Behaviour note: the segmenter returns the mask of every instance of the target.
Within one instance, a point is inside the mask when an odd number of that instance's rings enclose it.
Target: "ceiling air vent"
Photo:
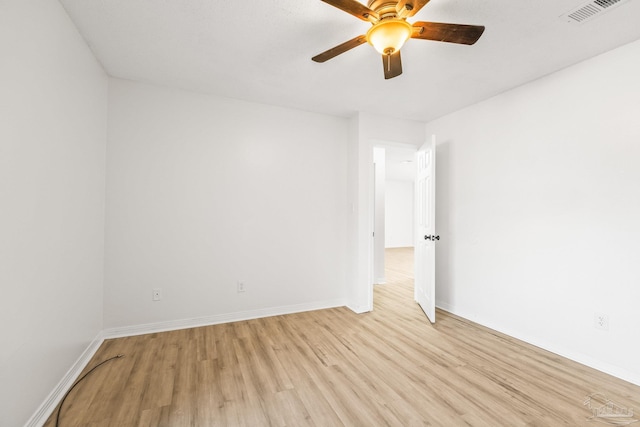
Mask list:
[[[619,6],[628,1],[629,0],[592,0],[579,6],[562,15],[561,19],[571,23],[583,23],[592,20],[606,12]]]

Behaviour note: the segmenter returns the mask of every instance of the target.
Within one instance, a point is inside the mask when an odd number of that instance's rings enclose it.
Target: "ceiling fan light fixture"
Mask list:
[[[321,0],[364,21],[368,21],[372,23],[365,35],[360,35],[336,46],[311,58],[315,62],[322,63],[350,50],[367,42],[375,48],[382,56],[385,80],[397,77],[402,74],[402,63],[400,51],[406,41],[410,38],[467,45],[472,45],[478,40],[485,30],[485,26],[429,22],[420,22],[408,23],[405,19],[415,15],[430,0],[367,0],[365,5],[365,0]],[[620,2],[629,0],[590,0],[597,2]]]
[[[413,29],[411,25],[404,19],[392,18],[388,18],[380,21],[371,27],[366,34],[367,41],[382,55],[389,55],[399,51],[404,44],[411,36]]]

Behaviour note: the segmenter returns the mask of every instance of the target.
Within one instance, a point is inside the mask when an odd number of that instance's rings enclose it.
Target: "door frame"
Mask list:
[[[374,148],[394,149],[395,148],[411,150],[417,152],[420,147],[413,144],[384,140],[371,139],[368,149],[369,158],[370,160],[369,165],[368,176],[370,177],[368,185],[368,192],[369,196],[368,205],[368,226],[369,234],[367,251],[368,263],[368,282],[367,297],[368,311],[373,311],[373,290],[375,285],[374,262],[375,241],[373,235],[375,228],[375,171],[373,159]]]

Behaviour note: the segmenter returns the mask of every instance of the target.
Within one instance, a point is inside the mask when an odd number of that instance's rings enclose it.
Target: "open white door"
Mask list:
[[[414,275],[415,299],[421,307],[431,322],[435,324],[435,242],[440,239],[435,234],[435,134],[431,141],[424,144],[416,154],[416,163],[417,169],[415,185],[415,218]]]

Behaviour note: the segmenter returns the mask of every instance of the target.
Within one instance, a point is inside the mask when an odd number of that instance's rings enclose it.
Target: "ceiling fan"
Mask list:
[[[413,16],[430,1],[428,0],[368,0],[368,6],[353,0],[321,0],[364,21],[370,22],[372,26],[365,35],[358,36],[313,57],[313,61],[322,63],[362,44],[368,42],[382,55],[385,79],[396,77],[402,73],[400,49],[409,38],[438,41],[470,45],[474,44],[484,32],[485,26],[427,22],[417,22],[410,24],[405,19]]]

